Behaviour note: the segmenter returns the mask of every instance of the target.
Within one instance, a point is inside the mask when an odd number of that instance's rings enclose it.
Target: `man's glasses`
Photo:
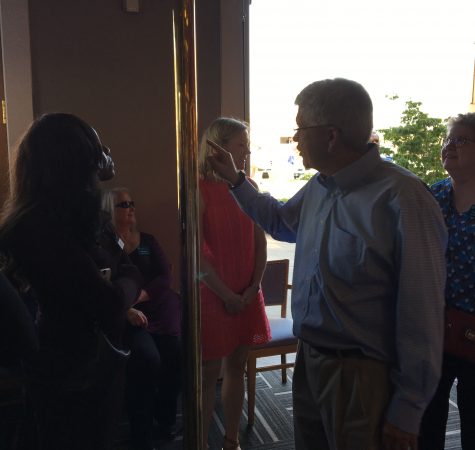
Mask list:
[[[325,127],[329,127],[334,125],[328,124],[321,124],[319,125],[315,125],[299,127],[294,129],[294,132],[297,133],[301,131],[302,130],[316,128]]]
[[[115,207],[118,208],[126,209],[131,208],[135,208],[135,202],[133,201],[123,201],[123,202],[116,204]]]
[[[456,147],[460,147],[464,146],[469,143],[475,143],[475,140],[470,139],[466,137],[446,137],[443,142],[443,146],[444,148],[453,144]]]

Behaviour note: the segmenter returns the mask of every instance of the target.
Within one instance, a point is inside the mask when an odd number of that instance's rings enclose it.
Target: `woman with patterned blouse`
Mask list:
[[[432,190],[441,207],[449,234],[449,239],[446,257],[447,265],[446,305],[474,314],[475,323],[475,112],[457,116],[450,122],[448,135],[444,142],[441,152],[442,163],[450,177],[433,185]],[[448,415],[450,393],[453,383],[457,378],[457,404],[460,416],[462,450],[475,450],[475,364],[445,352],[443,362],[442,375],[438,388],[426,412],[421,425],[419,444],[419,450],[444,450],[445,432]]]

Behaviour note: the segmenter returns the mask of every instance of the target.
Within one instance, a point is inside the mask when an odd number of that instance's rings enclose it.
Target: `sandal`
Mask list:
[[[226,436],[224,436],[222,450],[241,450],[240,444],[239,441],[235,441],[230,439]]]

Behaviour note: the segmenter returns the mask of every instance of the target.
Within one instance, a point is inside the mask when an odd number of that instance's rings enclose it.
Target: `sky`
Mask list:
[[[366,88],[373,100],[375,129],[399,125],[405,100],[422,101],[422,110],[432,116],[444,118],[468,111],[472,93],[475,51],[475,0],[392,0],[253,0],[250,9],[250,97],[251,137],[253,146],[269,147],[279,143],[279,137],[294,134],[296,108],[293,102],[299,91],[308,84],[319,79],[341,77],[357,80]],[[399,95],[399,100],[391,101],[388,96]]]

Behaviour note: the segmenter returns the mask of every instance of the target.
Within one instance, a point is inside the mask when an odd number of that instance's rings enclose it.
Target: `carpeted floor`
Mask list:
[[[256,384],[256,417],[254,427],[247,427],[247,401],[245,401],[241,426],[241,442],[243,450],[260,450],[269,449],[294,450],[292,422],[292,397],[291,393],[293,370],[288,369],[288,384],[282,384],[279,371],[258,373]],[[445,450],[461,450],[458,410],[456,404],[456,393],[455,386],[451,393],[450,409],[446,435]],[[210,434],[210,450],[221,450],[223,430],[222,425],[222,410],[219,405],[215,414],[215,424]]]
[[[279,371],[274,371],[258,373],[256,380],[256,398],[255,423],[253,427],[247,427],[247,397],[245,401],[241,421],[241,445],[243,449],[293,449],[292,408],[292,400],[291,391],[293,370],[288,370],[288,380],[286,384],[282,384]],[[221,450],[222,438],[224,433],[222,408],[218,400],[216,411],[214,415],[214,424],[209,436],[210,450]]]
[[[293,370],[289,368],[287,384],[281,384],[280,371],[263,372],[258,374],[256,382],[256,412],[255,424],[252,428],[247,426],[247,397],[244,405],[241,423],[241,447],[245,450],[263,450],[267,449],[286,450],[294,450],[292,422],[292,398],[291,393]],[[456,404],[456,392],[454,387],[452,391],[445,450],[460,450],[460,436],[458,412]],[[217,392],[218,398],[212,427],[209,438],[210,450],[221,450],[223,431],[223,415],[218,388]],[[179,450],[183,449],[182,437],[180,433],[174,442],[164,442],[160,444],[160,450]],[[125,434],[127,429],[123,428],[124,438],[116,450],[127,450]],[[178,416],[178,428],[181,428],[181,417]]]

